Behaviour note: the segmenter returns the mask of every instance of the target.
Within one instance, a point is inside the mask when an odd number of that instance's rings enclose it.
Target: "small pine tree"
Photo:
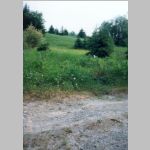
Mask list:
[[[63,35],[68,35],[68,32],[66,28],[63,32]]]
[[[81,29],[78,34],[77,37],[80,38],[85,38],[86,36],[86,34],[83,29]]]
[[[56,33],[55,32],[55,30],[53,26],[51,25],[48,32],[52,34]]]
[[[91,39],[90,40],[90,48],[91,50],[90,54],[93,55],[100,57],[104,57],[108,56],[112,53],[114,45],[113,40],[111,36],[107,30],[100,29],[100,31],[93,33],[93,35]]]

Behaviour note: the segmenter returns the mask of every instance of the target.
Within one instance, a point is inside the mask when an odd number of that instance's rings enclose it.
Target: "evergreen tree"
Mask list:
[[[48,32],[52,34],[56,33],[55,32],[55,30],[53,26],[54,25],[51,25]]]
[[[30,25],[34,26],[36,29],[40,30],[44,33],[45,33],[44,20],[42,15],[43,14],[36,11],[31,11],[27,5],[25,5],[23,9],[23,30],[25,30]]]
[[[78,38],[85,38],[86,36],[86,34],[83,29],[81,29],[78,34],[78,36],[77,34]]]
[[[68,35],[68,32],[66,28],[63,32],[63,35]]]
[[[92,36],[90,40],[90,42],[89,46],[91,50],[92,51],[88,54],[94,55],[100,57],[104,57],[108,56],[112,53],[114,45],[113,42],[113,40],[109,32],[107,32],[109,31],[103,28],[102,27],[99,31],[95,31]]]

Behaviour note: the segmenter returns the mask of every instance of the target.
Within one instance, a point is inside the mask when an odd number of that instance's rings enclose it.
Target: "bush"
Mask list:
[[[37,49],[37,51],[45,51],[49,49],[49,43],[45,41],[41,42]]]
[[[40,30],[39,32],[34,26],[30,25],[23,33],[23,47],[26,48],[34,48],[38,46],[41,41],[41,40],[43,36],[43,35]]]
[[[122,85],[127,83],[128,81],[128,63],[126,59],[120,60],[108,58],[109,59],[104,59],[99,61],[99,66],[98,64],[97,68],[94,73],[95,73],[95,79],[102,84],[109,85]]]

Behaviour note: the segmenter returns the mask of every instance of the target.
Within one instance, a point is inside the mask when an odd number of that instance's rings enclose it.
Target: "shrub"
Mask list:
[[[49,43],[45,41],[42,41],[39,46],[38,45],[37,51],[45,51],[49,49]]]
[[[98,64],[97,68],[94,73],[95,73],[95,78],[97,81],[98,83],[98,80],[101,84],[110,85],[122,85],[127,83],[128,79],[128,63],[126,59],[120,60],[108,58],[109,59],[106,59],[102,60],[102,58],[99,62],[99,66]]]
[[[43,35],[40,30],[39,32],[34,26],[31,25],[24,31],[23,36],[23,44],[24,48],[34,48],[38,46],[43,36]]]

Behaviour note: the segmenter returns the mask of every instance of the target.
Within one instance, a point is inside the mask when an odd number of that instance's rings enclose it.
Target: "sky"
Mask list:
[[[25,1],[24,0],[23,5],[27,4],[31,10],[37,11],[42,13],[45,21],[45,28],[48,30],[51,24],[52,25],[60,30],[62,26],[68,30],[69,32],[73,31],[77,33],[78,33],[81,28],[83,28],[87,35],[91,35],[95,28],[100,26],[103,21],[107,21],[112,19],[118,16],[121,16],[126,15],[128,18],[128,1]]]

